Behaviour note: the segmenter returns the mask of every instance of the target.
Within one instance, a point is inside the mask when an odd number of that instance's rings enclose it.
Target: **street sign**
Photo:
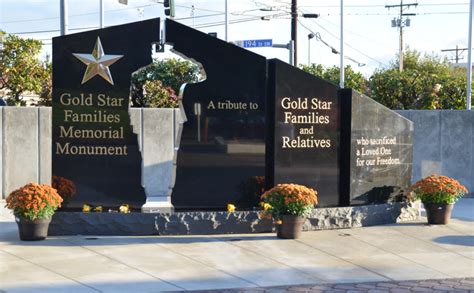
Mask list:
[[[235,44],[238,46],[245,48],[267,47],[272,47],[273,41],[272,43],[272,39],[261,39],[259,40],[245,40],[235,41]]]

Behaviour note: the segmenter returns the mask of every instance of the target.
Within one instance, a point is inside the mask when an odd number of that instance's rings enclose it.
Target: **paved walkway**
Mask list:
[[[325,292],[332,293],[340,292],[344,292],[359,293],[357,292],[381,293],[385,292],[390,293],[429,292],[452,292],[467,293],[474,292],[474,278],[464,278],[466,279],[428,280],[415,281],[385,282],[357,283],[335,284],[300,285],[261,288],[218,290],[192,291],[196,293],[212,293],[216,292],[225,293],[281,293],[297,292],[299,293],[306,292],[314,293]]]
[[[240,290],[262,291],[267,286],[273,292],[331,290],[352,291],[338,286],[358,286],[360,292],[361,283],[379,288],[379,284],[395,284],[402,289],[421,287],[421,281],[412,286],[404,281],[417,280],[430,280],[431,287],[449,285],[447,279],[464,278],[469,279],[455,281],[452,287],[461,290],[473,290],[474,264],[474,213],[465,212],[460,217],[456,210],[474,211],[474,199],[467,199],[456,207],[453,222],[446,226],[427,226],[423,218],[417,222],[343,230],[307,232],[299,240],[279,240],[272,234],[154,237],[52,237],[40,242],[22,242],[18,240],[17,228],[10,215],[0,208],[0,290],[6,292],[127,292],[144,292],[202,290],[222,290],[230,288],[245,288]]]

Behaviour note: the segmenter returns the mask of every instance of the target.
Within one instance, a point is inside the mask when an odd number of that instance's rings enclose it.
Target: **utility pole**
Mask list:
[[[444,49],[440,51],[443,52],[450,52],[454,51],[455,53],[455,57],[454,59],[456,64],[460,62],[458,61],[464,58],[460,57],[460,55],[465,51],[469,49],[467,48],[459,48],[457,44],[455,49]],[[453,60],[452,58],[451,60]]]
[[[400,4],[394,5],[385,5],[385,8],[399,8],[399,17],[398,19],[394,18],[392,21],[392,27],[398,27],[399,29],[399,71],[402,72],[403,70],[403,30],[404,26],[409,27],[412,21],[408,18],[404,20],[404,16],[414,16],[417,14],[405,13],[404,14],[404,10],[410,8],[411,6],[415,6],[415,7],[419,4],[417,3],[411,3],[405,4],[404,5],[403,0],[400,0]]]
[[[297,23],[298,19],[297,4],[297,0],[292,0],[291,5],[291,40],[293,43],[293,63],[296,67],[297,65]]]

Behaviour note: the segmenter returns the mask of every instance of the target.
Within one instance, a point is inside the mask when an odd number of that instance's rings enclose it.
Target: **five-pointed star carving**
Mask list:
[[[114,83],[110,72],[109,67],[123,57],[123,55],[105,55],[99,36],[97,39],[92,54],[86,54],[74,53],[72,54],[87,66],[81,85],[90,80],[93,76],[99,75],[111,84],[114,85]]]

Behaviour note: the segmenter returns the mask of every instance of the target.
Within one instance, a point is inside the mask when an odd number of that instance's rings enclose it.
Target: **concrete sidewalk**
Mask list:
[[[229,288],[253,288],[277,286],[303,285],[302,289],[315,287],[319,284],[336,283],[351,283],[463,278],[474,278],[474,199],[465,199],[455,207],[452,223],[446,226],[427,226],[424,218],[416,222],[354,229],[307,232],[299,240],[279,240],[273,234],[146,237],[52,237],[40,242],[19,242],[17,228],[10,215],[1,209],[0,216],[0,292],[92,292],[145,292],[224,289]]]

